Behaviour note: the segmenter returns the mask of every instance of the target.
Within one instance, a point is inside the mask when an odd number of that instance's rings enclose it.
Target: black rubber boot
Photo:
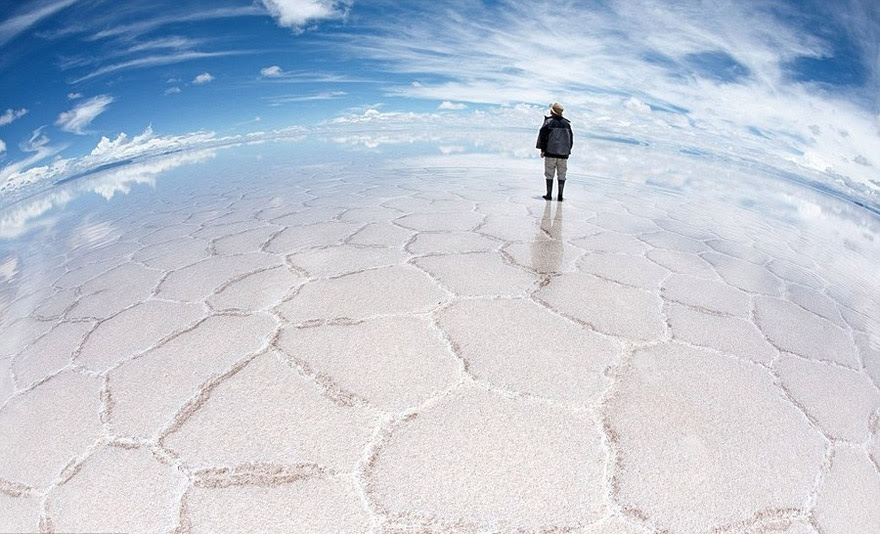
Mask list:
[[[553,180],[551,179],[545,179],[546,185],[546,194],[542,198],[546,200],[552,200],[552,196]]]
[[[559,201],[563,201],[563,191],[565,183],[565,180],[563,180],[558,182],[559,188],[559,190],[557,200]]]

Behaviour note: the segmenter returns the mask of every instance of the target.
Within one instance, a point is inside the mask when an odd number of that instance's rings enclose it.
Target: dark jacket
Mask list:
[[[544,122],[539,132],[536,148],[540,149],[546,157],[553,157],[567,159],[570,155],[573,144],[573,134],[569,121],[561,116],[552,115],[545,118]]]

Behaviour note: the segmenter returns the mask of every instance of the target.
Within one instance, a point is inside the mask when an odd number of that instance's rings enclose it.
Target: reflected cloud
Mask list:
[[[0,214],[0,239],[8,240],[18,238],[38,227],[51,227],[58,220],[43,218],[44,215],[57,208],[63,207],[84,194],[95,193],[109,201],[118,194],[128,194],[135,185],[155,186],[156,179],[162,174],[178,167],[204,162],[216,156],[216,150],[207,150],[183,152],[151,159],[115,168],[57,186],[45,192],[23,200],[3,210]]]

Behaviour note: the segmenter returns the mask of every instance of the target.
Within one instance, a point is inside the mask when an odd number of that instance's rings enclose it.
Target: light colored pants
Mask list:
[[[544,175],[547,180],[552,180],[554,177],[554,172],[555,170],[558,181],[565,181],[567,170],[567,159],[550,157],[544,156]]]

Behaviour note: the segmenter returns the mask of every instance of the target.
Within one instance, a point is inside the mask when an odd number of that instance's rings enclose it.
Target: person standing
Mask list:
[[[542,197],[546,200],[552,200],[552,194],[554,174],[556,175],[559,190],[557,200],[563,202],[563,193],[567,170],[567,163],[573,144],[573,134],[569,120],[562,116],[564,109],[560,103],[553,103],[550,107],[550,116],[545,118],[539,132],[536,148],[541,150],[541,156],[544,160],[544,171],[546,182],[546,194]]]

